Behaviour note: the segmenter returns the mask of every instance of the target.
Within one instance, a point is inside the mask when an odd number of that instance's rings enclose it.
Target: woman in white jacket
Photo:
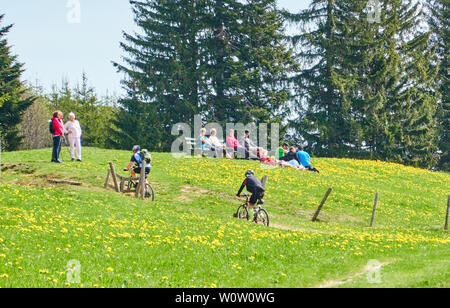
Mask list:
[[[68,135],[69,144],[70,148],[70,152],[72,160],[73,162],[75,159],[75,149],[76,147],[77,155],[77,160],[81,162],[82,158],[81,153],[81,140],[82,130],[79,122],[76,118],[74,113],[70,113],[69,116],[70,121],[67,122],[64,126],[65,130]]]

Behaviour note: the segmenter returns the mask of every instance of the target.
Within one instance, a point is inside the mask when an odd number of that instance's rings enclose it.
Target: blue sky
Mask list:
[[[60,84],[62,79],[68,79],[73,85],[80,81],[82,72],[86,72],[89,80],[90,85],[94,86],[100,95],[111,94],[121,94],[120,76],[111,65],[111,61],[119,61],[122,54],[119,44],[122,38],[122,31],[131,32],[135,28],[129,2],[125,0],[15,0],[13,1],[0,1],[0,14],[5,14],[3,26],[7,24],[15,24],[7,38],[14,52],[25,65],[26,71],[22,78],[33,85],[37,82],[47,90],[54,83]],[[309,0],[279,0],[279,6],[295,12],[308,6]],[[68,23],[68,14],[73,11],[74,6],[68,7],[69,2],[80,3],[80,23]]]

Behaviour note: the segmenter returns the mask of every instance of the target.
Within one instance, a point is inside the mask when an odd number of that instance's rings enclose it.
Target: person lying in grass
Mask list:
[[[290,147],[290,151],[283,157],[280,160],[280,166],[285,167],[291,168],[299,170],[305,170],[304,166],[301,163],[298,157],[295,147]]]
[[[309,154],[310,153],[305,152],[303,146],[299,146],[298,149],[297,155],[300,162],[305,168],[306,170],[318,173],[320,173],[317,169],[312,166],[310,159],[311,158]]]
[[[258,200],[262,200],[263,199],[265,190],[262,184],[258,178],[254,176],[254,172],[252,170],[248,170],[245,174],[246,178],[242,184],[237,194],[237,197],[241,197],[240,196],[244,188],[246,187],[248,192],[252,194],[249,201],[250,206],[253,207],[257,204]]]

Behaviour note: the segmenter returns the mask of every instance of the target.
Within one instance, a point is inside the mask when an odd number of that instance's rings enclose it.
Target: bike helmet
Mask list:
[[[134,147],[133,145],[133,152],[141,151],[140,150],[140,146],[139,145],[135,145]]]
[[[252,170],[247,170],[245,174],[246,177],[251,176],[255,175],[254,174],[254,171]]]

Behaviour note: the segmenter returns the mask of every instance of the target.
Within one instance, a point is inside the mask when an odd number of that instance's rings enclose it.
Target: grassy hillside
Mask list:
[[[379,162],[315,158],[314,162],[321,174],[301,172],[289,169],[267,169],[254,162],[201,159],[175,159],[169,154],[154,154],[153,168],[150,180],[157,194],[156,202],[141,201],[103,188],[108,162],[113,161],[119,171],[126,166],[131,156],[130,152],[85,149],[83,163],[49,164],[50,150],[4,153],[1,160],[4,164],[0,179],[0,287],[279,287],[450,287],[450,240],[443,228],[447,196],[450,190],[450,175]],[[245,170],[252,168],[258,176],[269,175],[265,205],[271,216],[272,228],[267,228],[231,218],[241,201],[235,197]],[[73,259],[81,263],[81,284],[67,284],[68,264]],[[309,221],[329,186],[333,191],[320,217],[320,222]],[[381,282],[373,285],[367,278],[371,268],[366,265],[371,260],[378,260]],[[368,228],[375,192],[381,193],[375,228]],[[50,185],[46,178],[82,181],[82,187]],[[62,149],[67,160],[67,149]]]

